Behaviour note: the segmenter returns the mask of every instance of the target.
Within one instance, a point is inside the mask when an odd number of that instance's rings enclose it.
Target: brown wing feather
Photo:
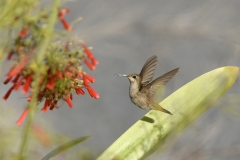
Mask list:
[[[145,92],[146,93],[148,98],[153,98],[155,94],[161,86],[163,86],[172,79],[173,76],[178,72],[179,68],[177,68],[173,70],[169,72],[168,72],[165,74],[159,77],[147,85],[145,86],[141,89],[141,92]]]
[[[158,56],[154,55],[148,59],[145,63],[139,75],[140,75],[142,79],[141,82],[142,85],[149,83],[152,79],[154,75],[158,61],[157,62],[157,57]]]

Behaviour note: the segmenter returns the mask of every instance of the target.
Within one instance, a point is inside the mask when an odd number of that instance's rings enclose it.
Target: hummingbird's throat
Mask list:
[[[139,91],[140,88],[138,83],[135,81],[130,81],[130,89],[129,87],[130,91],[130,95],[131,97],[135,97]]]

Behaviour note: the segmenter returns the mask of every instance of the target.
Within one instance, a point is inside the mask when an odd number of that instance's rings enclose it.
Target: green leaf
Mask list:
[[[81,137],[73,140],[62,145],[58,147],[49,153],[43,158],[41,159],[44,160],[48,160],[53,157],[70,148],[90,138],[90,136],[84,136],[86,137]]]
[[[238,67],[232,66],[228,66],[226,67],[222,67],[207,73],[195,79],[182,87],[168,97],[160,103],[161,106],[174,114],[172,116],[158,111],[149,111],[142,119],[138,121],[130,128],[120,137],[104,152],[98,157],[98,160],[137,160],[145,158],[148,156],[158,148],[162,146],[166,140],[180,132],[196,119],[217,101],[234,83],[237,77],[238,73]]]

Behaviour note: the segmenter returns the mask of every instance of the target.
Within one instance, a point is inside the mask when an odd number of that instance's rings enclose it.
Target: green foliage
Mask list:
[[[43,158],[41,159],[44,160],[48,160],[53,157],[70,148],[90,138],[90,136],[84,136],[86,137],[81,137],[73,140],[62,145],[58,147],[49,153]]]
[[[162,146],[164,142],[181,131],[185,128],[202,114],[218,100],[234,83],[237,77],[238,73],[238,67],[231,66],[227,66],[214,70],[203,75],[197,78],[185,85],[175,92],[168,97],[159,104],[174,114],[172,116],[158,111],[151,111],[138,121],[129,129],[118,139],[103,153],[98,158],[98,160],[136,160],[145,158],[157,149],[157,148]]]

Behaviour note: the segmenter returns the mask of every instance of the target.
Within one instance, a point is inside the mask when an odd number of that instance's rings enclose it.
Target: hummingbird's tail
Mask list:
[[[159,104],[155,103],[154,102],[153,109],[154,110],[156,110],[167,113],[168,114],[172,115],[173,114],[169,111],[160,106]]]

